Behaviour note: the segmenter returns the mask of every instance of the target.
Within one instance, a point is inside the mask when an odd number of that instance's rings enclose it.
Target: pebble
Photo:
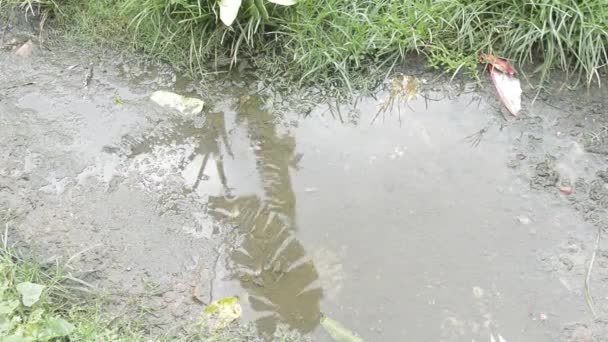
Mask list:
[[[31,57],[33,52],[34,46],[33,41],[29,40],[25,43],[14,52],[15,55],[23,58],[27,58]]]
[[[578,326],[574,331],[572,335],[572,342],[593,342],[593,335],[592,331],[588,328],[584,326]]]
[[[517,219],[521,224],[526,225],[527,225],[531,223],[531,219],[529,217],[523,216],[518,216]]]

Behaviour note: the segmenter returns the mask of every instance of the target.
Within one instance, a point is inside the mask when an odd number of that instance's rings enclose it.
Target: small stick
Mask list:
[[[599,227],[596,241],[594,250],[592,254],[589,266],[586,275],[584,285],[584,293],[585,299],[594,318],[597,319],[597,315],[593,305],[593,300],[590,294],[589,288],[589,284],[591,275],[592,268],[594,263],[599,246],[601,235],[601,227]]]
[[[73,255],[69,258],[65,264],[65,266],[69,266],[69,265],[74,259],[83,254],[93,249],[101,246],[103,244],[99,243],[97,244],[96,244],[78,252]]]

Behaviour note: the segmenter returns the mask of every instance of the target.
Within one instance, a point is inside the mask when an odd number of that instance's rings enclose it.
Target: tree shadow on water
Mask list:
[[[288,135],[282,136],[277,133],[277,126],[272,113],[261,110],[258,99],[253,99],[239,108],[236,120],[246,128],[250,143],[255,155],[256,167],[264,188],[263,197],[251,195],[232,198],[228,196],[209,197],[209,212],[216,218],[237,227],[239,237],[238,242],[229,254],[229,266],[242,287],[247,291],[251,308],[263,316],[255,321],[262,332],[271,335],[278,323],[286,323],[304,333],[311,332],[317,325],[321,316],[320,309],[320,301],[323,295],[322,290],[317,281],[319,276],[313,263],[302,244],[295,238],[296,220],[296,198],[288,171],[295,158],[295,139]],[[231,217],[225,213],[237,213]]]

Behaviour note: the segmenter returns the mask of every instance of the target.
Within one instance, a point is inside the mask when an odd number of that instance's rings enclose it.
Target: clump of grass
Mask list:
[[[269,75],[283,75],[302,84],[307,83],[330,87],[365,88],[376,83],[368,81],[397,63],[407,63],[411,53],[426,55],[429,66],[453,72],[464,72],[474,76],[478,73],[477,58],[480,53],[492,53],[511,60],[520,66],[530,64],[536,67],[540,82],[545,81],[552,70],[560,70],[587,84],[599,82],[608,62],[608,8],[602,0],[343,0],[300,0],[297,5],[289,7],[276,6],[265,0],[244,0],[236,22],[227,27],[218,20],[219,1],[179,0],[77,0],[56,2],[52,0],[6,0],[2,2],[29,8],[43,6],[64,14],[70,29],[111,41],[127,36],[132,47],[193,72],[204,72],[221,65],[233,65],[239,57],[251,59]]]
[[[259,51],[264,51],[268,37],[272,36],[272,31],[277,27],[277,23],[283,15],[284,9],[261,0],[244,0],[236,21],[229,28],[219,21],[219,6],[217,1],[196,1],[182,0],[178,1],[156,0],[126,0],[121,5],[120,13],[131,18],[129,26],[136,47],[158,56],[172,61],[177,65],[188,68],[194,72],[208,70],[210,66],[216,67],[228,63],[233,66],[241,55],[250,56]]]
[[[63,267],[57,264],[47,265],[21,257],[8,246],[6,230],[0,243],[0,335],[8,341],[47,341],[68,338],[81,341],[143,341],[145,334],[135,330],[125,330],[123,325],[117,324],[110,326],[110,318],[102,313],[100,300],[91,295],[84,296],[82,284],[65,272]]]
[[[366,1],[330,0],[311,1],[304,0],[295,9],[293,16],[287,19],[284,28],[287,56],[295,61],[294,65],[302,79],[321,78],[334,81],[337,77],[347,85],[353,74],[377,65],[392,63],[407,62],[408,52],[426,55],[431,66],[452,71],[464,70],[473,76],[477,71],[477,59],[480,53],[490,52],[512,60],[520,65],[531,63],[536,65],[542,82],[552,69],[559,69],[575,75],[584,77],[587,83],[600,80],[600,70],[606,70],[608,38],[608,10],[601,1],[563,0],[548,1],[540,0],[416,0],[408,1],[388,0]]]

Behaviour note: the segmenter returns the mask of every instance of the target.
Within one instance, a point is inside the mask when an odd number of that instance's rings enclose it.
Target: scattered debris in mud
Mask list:
[[[555,168],[555,159],[553,156],[547,155],[544,161],[537,164],[534,171],[534,175],[531,180],[531,187],[537,189],[550,188],[555,186],[559,180],[559,175]]]

